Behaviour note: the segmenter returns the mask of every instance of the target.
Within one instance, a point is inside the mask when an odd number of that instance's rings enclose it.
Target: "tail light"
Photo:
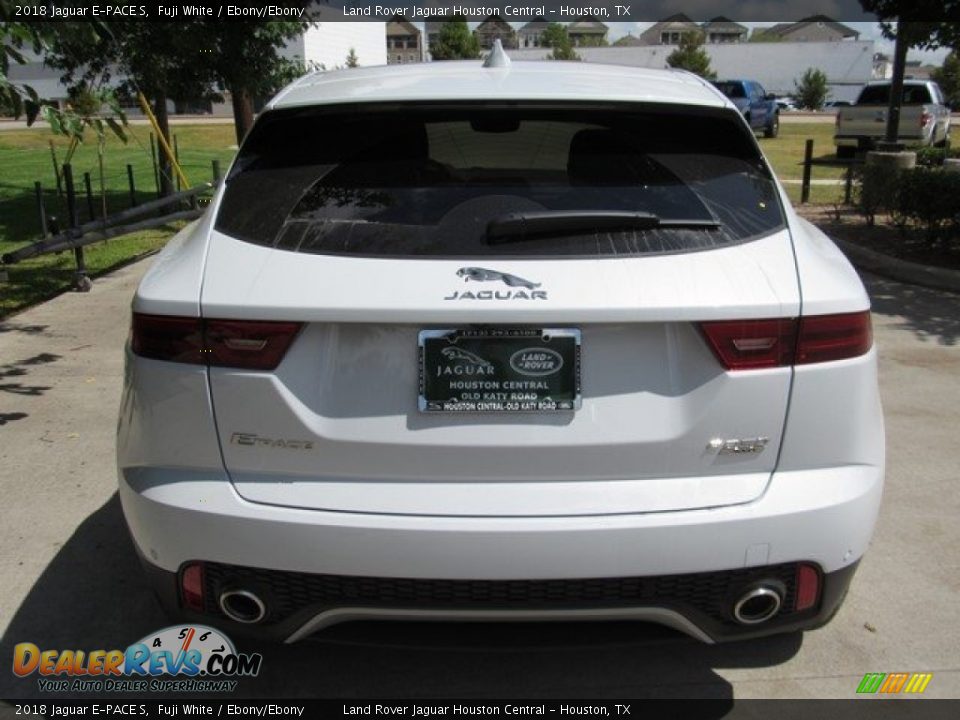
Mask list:
[[[872,327],[869,311],[855,313],[815,316],[808,316],[801,318],[796,357],[796,365],[831,361],[860,356],[868,352],[872,345]]]
[[[815,316],[787,319],[766,319],[706,322],[700,325],[708,344],[721,363],[727,370],[748,370],[832,361],[863,355],[872,347],[872,332],[869,311],[856,313]]]
[[[800,563],[797,568],[795,606],[795,611],[800,611],[808,609],[816,605],[819,598],[820,588],[820,574],[815,566],[804,563]]]
[[[922,111],[920,117],[920,124],[921,128],[926,127],[933,119],[933,115],[926,111]]]
[[[301,323],[285,322],[223,320],[150,315],[134,313],[131,337],[131,350],[139,356],[166,361],[257,370],[271,370],[277,367],[301,328]]]

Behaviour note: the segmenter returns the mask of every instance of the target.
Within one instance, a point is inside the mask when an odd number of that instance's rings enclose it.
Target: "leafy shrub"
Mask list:
[[[858,202],[859,210],[866,220],[868,225],[874,225],[876,214],[885,213],[896,213],[900,207],[899,195],[902,184],[900,177],[905,171],[878,165],[863,165],[861,172]]]
[[[925,167],[937,167],[942,166],[945,158],[960,158],[960,147],[952,147],[948,148],[928,146],[916,149],[917,159],[917,165]]]
[[[918,167],[898,173],[899,181],[896,196],[896,210],[902,217],[919,225],[924,229],[928,240],[936,241],[960,227],[960,172],[950,172],[940,168]]]

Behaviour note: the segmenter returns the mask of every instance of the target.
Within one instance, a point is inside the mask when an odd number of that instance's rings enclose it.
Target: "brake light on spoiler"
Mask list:
[[[782,319],[764,319],[703,322],[700,326],[707,341],[719,361],[727,370],[746,370],[825,362],[860,356],[868,352],[872,345],[872,329],[869,310],[864,312]]]
[[[135,354],[143,357],[168,361],[222,367],[230,367],[255,370],[271,370],[277,367],[301,328],[301,323],[291,322],[224,320],[140,314],[133,313],[131,348]]]

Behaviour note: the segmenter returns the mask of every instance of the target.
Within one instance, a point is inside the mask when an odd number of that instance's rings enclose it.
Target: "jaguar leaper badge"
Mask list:
[[[464,278],[464,282],[502,282],[509,288],[522,288],[518,290],[482,290],[474,292],[470,291],[455,291],[442,299],[447,300],[509,300],[513,299],[528,300],[547,300],[547,291],[535,290],[542,285],[516,275],[480,267],[463,267],[457,270],[458,277]]]

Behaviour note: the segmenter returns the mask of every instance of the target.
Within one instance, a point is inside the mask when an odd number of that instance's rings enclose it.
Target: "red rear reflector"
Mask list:
[[[872,345],[872,328],[869,310],[860,313],[814,316],[808,316],[801,318],[796,360],[797,365],[837,360],[860,356],[868,352]]]
[[[185,567],[181,574],[181,595],[183,606],[188,609],[200,612],[204,611],[204,578],[203,565],[200,563],[194,563]]]
[[[792,319],[762,319],[752,320],[705,322],[700,325],[711,348],[724,367],[731,370],[757,369],[789,365],[793,359],[796,331],[796,321]]]
[[[131,350],[139,356],[166,361],[257,370],[271,370],[277,367],[301,328],[301,323],[289,322],[222,320],[149,315],[134,313],[131,338]]]
[[[795,603],[795,610],[798,611],[808,609],[816,605],[819,596],[820,586],[820,576],[818,571],[814,566],[807,564],[799,564],[797,571],[797,585]]]

